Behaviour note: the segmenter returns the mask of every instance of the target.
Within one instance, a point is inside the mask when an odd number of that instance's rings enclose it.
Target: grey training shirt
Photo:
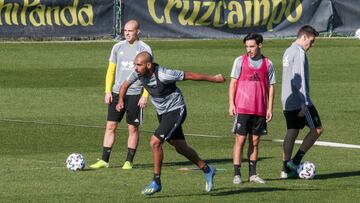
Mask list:
[[[185,106],[184,98],[183,97],[181,92],[179,88],[176,88],[176,91],[167,96],[163,98],[159,97],[154,97],[149,93],[152,97],[151,96],[151,100],[156,109],[158,114],[160,115],[177,109],[182,107]],[[174,70],[168,69],[164,67],[158,66],[158,78],[161,82],[166,84],[171,83],[173,83],[177,81],[182,81],[184,78],[184,71],[178,70]],[[138,78],[138,74],[134,71],[129,77],[127,80],[129,84],[133,84],[135,82],[139,82]],[[157,85],[157,81],[155,77],[155,76],[154,72],[150,78],[148,78],[146,85],[151,86],[153,87]]]
[[[141,52],[146,51],[152,55],[152,51],[150,47],[141,40],[135,42],[131,44],[124,40],[117,43],[113,46],[109,60],[112,63],[116,64],[115,81],[111,91],[118,94],[120,87],[123,83],[129,76],[134,70],[134,60],[137,54]],[[140,82],[137,82],[130,86],[127,92],[127,95],[139,95],[142,90],[142,86]]]
[[[283,58],[282,83],[281,97],[283,109],[287,111],[299,109],[301,108],[301,105],[312,106],[312,102],[310,98],[309,89],[309,66],[307,57],[305,52],[303,48],[295,42],[284,52]]]

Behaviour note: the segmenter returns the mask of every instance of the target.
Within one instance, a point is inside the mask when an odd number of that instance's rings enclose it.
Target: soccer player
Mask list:
[[[233,64],[231,75],[231,79],[229,87],[229,114],[235,118],[233,129],[235,136],[235,142],[233,148],[233,157],[234,173],[233,184],[242,184],[241,175],[240,171],[242,159],[243,149],[248,134],[249,145],[248,148],[249,172],[249,182],[262,183],[266,182],[256,174],[256,170],[258,155],[258,148],[260,140],[260,136],[265,135],[267,131],[267,122],[272,121],[272,114],[274,97],[275,71],[273,63],[261,53],[263,39],[262,35],[255,33],[249,33],[243,40],[245,47],[247,53],[236,58]]]
[[[90,166],[90,168],[95,169],[103,168],[109,166],[109,160],[113,145],[116,139],[116,130],[124,115],[126,112],[126,119],[128,126],[128,150],[127,157],[122,169],[132,169],[133,165],[133,161],[137,147],[139,138],[138,128],[141,123],[142,115],[141,108],[144,108],[147,104],[147,98],[148,94],[145,90],[141,96],[143,88],[140,83],[135,83],[130,86],[125,98],[125,107],[119,112],[115,110],[118,100],[118,92],[121,85],[134,70],[134,59],[137,54],[143,51],[147,51],[152,55],[152,51],[150,47],[142,41],[138,39],[139,29],[139,23],[134,20],[129,20],[124,27],[124,34],[125,40],[118,42],[113,46],[109,61],[109,64],[106,76],[105,97],[105,103],[108,104],[108,113],[106,127],[103,142],[103,149],[102,158]]]
[[[206,181],[206,191],[209,192],[213,189],[213,178],[216,171],[215,167],[207,165],[198,155],[196,151],[187,145],[182,128],[182,124],[185,120],[186,116],[186,108],[183,96],[180,90],[176,85],[176,81],[189,80],[206,81],[220,83],[225,81],[224,77],[220,74],[212,76],[204,74],[167,69],[153,62],[150,54],[146,52],[142,52],[135,57],[135,71],[123,84],[120,89],[119,102],[118,100],[117,110],[122,110],[124,107],[124,96],[130,85],[138,81],[140,81],[151,96],[151,100],[156,109],[159,123],[158,127],[155,131],[151,138],[150,143],[154,165],[154,174],[153,179],[149,185],[141,192],[145,195],[152,195],[157,192],[161,192],[161,183],[160,179],[163,156],[163,150],[162,146],[165,140],[172,145],[178,153],[182,155],[195,164],[204,172]]]
[[[287,130],[283,145],[283,167],[281,173],[281,178],[287,178],[295,175],[296,170],[306,152],[310,149],[322,133],[323,131],[320,118],[318,113],[310,98],[309,85],[309,65],[306,53],[312,46],[316,38],[319,34],[314,28],[308,25],[305,25],[299,29],[296,40],[285,52],[283,56],[282,89],[281,96],[283,111],[286,120]],[[293,158],[291,159],[294,143],[299,133],[300,129],[304,129],[305,125],[311,129],[304,139],[299,149]]]

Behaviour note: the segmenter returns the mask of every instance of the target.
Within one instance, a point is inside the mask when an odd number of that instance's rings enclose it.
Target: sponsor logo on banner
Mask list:
[[[54,0],[50,1],[46,0],[19,0],[15,1],[7,0],[0,0],[0,36],[11,37],[52,36],[86,36],[106,34],[109,35],[114,33],[114,0],[109,0],[96,1],[94,0]]]
[[[147,0],[148,7],[148,11],[153,21],[159,24],[173,24],[174,21],[183,26],[206,26],[236,28],[247,27],[247,28],[261,25],[265,25],[270,32],[273,28],[273,26],[280,23],[284,19],[292,23],[294,23],[298,21],[302,15],[303,8],[300,0],[294,0],[290,1],[284,0],[265,0],[261,1],[257,0],[251,1],[225,0],[210,1],[202,0],[196,0],[192,1],[186,0]],[[164,5],[163,1],[167,3],[160,9],[158,5]]]
[[[125,0],[124,2],[122,24],[131,19],[137,19],[141,24],[142,32],[143,36],[164,38],[162,37],[177,38],[181,37],[188,38],[237,38],[241,35],[245,35],[251,32],[257,32],[262,34],[266,37],[296,36],[298,29],[303,25],[308,24],[312,26],[320,32],[329,32],[336,30],[354,33],[354,28],[360,27],[358,12],[360,5],[357,0],[347,0],[348,4],[341,1],[326,0],[316,1],[292,0],[143,0],[139,1],[131,0]],[[346,23],[343,19],[349,19]]]

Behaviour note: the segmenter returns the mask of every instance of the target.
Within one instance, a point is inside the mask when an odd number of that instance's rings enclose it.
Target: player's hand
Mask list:
[[[229,105],[229,115],[231,116],[235,116],[236,114],[235,107],[232,103],[232,105]]]
[[[119,99],[118,104],[116,106],[116,110],[120,112],[122,108],[123,109],[124,108],[124,104],[123,100]]]
[[[106,93],[105,96],[104,100],[105,104],[111,104],[112,102],[112,98],[113,100],[112,95],[111,93]]]
[[[145,108],[147,105],[147,97],[143,97],[143,96],[139,99],[138,106],[141,108]]]
[[[271,121],[272,119],[272,115],[273,117],[272,111],[267,111],[266,117],[266,121],[267,123]]]
[[[302,104],[300,112],[298,113],[298,117],[304,117],[307,110],[307,108],[304,104],[303,106]]]
[[[218,83],[222,83],[225,82],[225,79],[223,75],[222,74],[218,74],[213,76],[214,80],[214,82]]]

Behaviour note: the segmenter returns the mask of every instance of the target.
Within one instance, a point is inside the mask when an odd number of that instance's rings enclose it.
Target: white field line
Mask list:
[[[104,126],[91,125],[77,124],[56,123],[44,121],[31,121],[12,119],[0,119],[0,121],[6,122],[23,123],[30,123],[46,125],[50,125],[71,126],[75,127],[96,128],[100,128],[104,129],[106,127]],[[317,141],[313,144],[315,145],[322,146],[334,147],[349,148],[355,148],[360,149],[360,145],[347,144],[331,142],[323,141]],[[202,137],[216,138],[220,138],[229,137],[227,136],[210,135],[204,134],[196,134],[188,133],[187,136]],[[283,140],[279,139],[274,139],[273,142],[283,142]],[[297,144],[301,144],[303,140],[296,140],[295,143]],[[140,131],[146,132],[150,132],[152,133],[154,131],[146,130],[142,130]],[[123,128],[119,127],[119,129],[127,130],[127,128]]]
[[[74,124],[58,123],[43,121],[28,121],[24,120],[10,119],[0,119],[0,121],[8,122],[21,123],[31,123],[35,124],[50,125],[70,126],[77,127],[94,128],[105,128],[104,126],[88,125],[78,124]],[[126,129],[124,128],[118,128],[121,129]]]
[[[203,137],[216,138],[224,138],[225,136],[212,135],[200,134],[193,134],[189,133],[184,135],[199,137]]]
[[[20,172],[21,171],[25,171],[34,170],[38,171],[43,170],[64,170],[64,167],[67,171],[66,166],[60,167],[52,167],[42,166],[40,167],[28,167],[20,168],[22,167],[15,168],[11,168],[12,171]],[[2,168],[1,167],[0,172],[5,172],[5,174],[8,169],[9,171],[9,168]]]
[[[316,141],[314,144],[314,145],[323,146],[335,147],[348,148],[355,148],[360,149],[360,145],[347,144],[331,142],[321,141]],[[275,139],[271,141],[278,142],[282,142],[284,141],[279,139]],[[295,143],[298,144],[302,144],[302,140],[296,140]]]
[[[74,124],[58,123],[43,121],[30,121],[14,119],[0,119],[0,121],[18,123],[29,123],[45,125],[51,125],[68,126],[77,127],[92,128],[96,128],[105,129],[105,126],[92,125],[78,124]],[[225,136],[210,135],[198,134],[185,134],[185,135],[201,137],[221,138],[223,137]],[[154,131],[147,130],[143,130],[143,129],[140,131],[146,132],[150,132],[152,133]],[[127,128],[118,127],[118,129],[128,130],[127,129]]]

